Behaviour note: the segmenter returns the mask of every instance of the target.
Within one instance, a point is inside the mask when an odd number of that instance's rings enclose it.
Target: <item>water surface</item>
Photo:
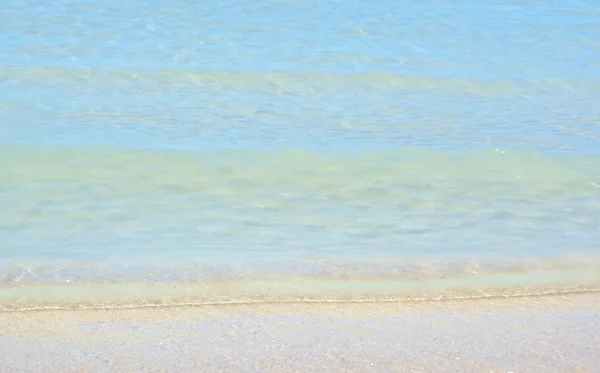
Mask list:
[[[596,289],[600,276],[600,111],[597,101],[600,84],[600,14],[593,2],[521,1],[446,1],[364,3],[331,1],[195,2],[177,1],[65,1],[55,5],[33,0],[7,2],[0,13],[0,256],[0,278],[4,300],[36,301],[41,290],[55,285],[57,301],[71,291],[93,304],[96,287],[119,285],[112,293],[135,293],[130,284],[214,286],[208,294],[221,294],[223,281],[234,281],[245,297],[260,287],[261,297],[276,289],[290,297],[336,290],[344,294],[459,292],[493,294],[509,291]],[[183,295],[160,286],[162,300]],[[199,295],[191,290],[186,299]]]

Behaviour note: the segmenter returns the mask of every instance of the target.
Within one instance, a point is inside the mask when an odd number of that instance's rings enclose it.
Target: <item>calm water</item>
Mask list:
[[[383,1],[375,3],[348,1],[99,1],[7,1],[0,12],[0,222],[0,293],[12,299],[37,286],[54,286],[57,298],[76,288],[79,297],[110,283],[129,293],[128,283],[201,284],[210,281],[267,282],[271,288],[302,293],[308,287],[357,289],[371,281],[364,291],[412,286],[411,291],[446,290],[446,283],[433,286],[431,281],[464,281],[459,287],[481,290],[544,286],[596,286],[600,284],[600,12],[594,1]]]

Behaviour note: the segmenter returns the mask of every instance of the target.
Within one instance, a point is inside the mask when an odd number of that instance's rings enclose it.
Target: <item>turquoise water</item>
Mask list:
[[[246,286],[239,297],[260,289],[302,295],[319,288],[370,293],[376,289],[409,289],[413,293],[433,291],[482,291],[488,294],[513,289],[591,289],[600,286],[600,76],[600,11],[592,1],[493,1],[355,2],[329,1],[199,2],[177,1],[67,1],[7,1],[0,13],[0,216],[0,298],[33,300],[51,286],[57,302],[73,289],[88,303],[101,286],[117,292],[148,294],[130,287],[172,284],[212,285],[210,294],[220,294],[224,280]],[[161,299],[183,296],[161,286]]]

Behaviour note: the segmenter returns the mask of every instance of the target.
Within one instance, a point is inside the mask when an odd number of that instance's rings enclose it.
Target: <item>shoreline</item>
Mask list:
[[[457,302],[466,302],[529,299],[557,297],[565,297],[590,296],[597,295],[600,299],[600,288],[594,287],[577,287],[573,288],[544,290],[535,291],[486,293],[432,293],[419,296],[413,295],[401,295],[393,296],[375,295],[371,297],[360,295],[335,298],[319,297],[271,298],[252,297],[229,300],[202,301],[184,300],[173,300],[169,303],[140,302],[105,304],[63,303],[38,303],[32,302],[28,304],[8,303],[0,306],[0,315],[6,313],[15,313],[65,311],[104,311],[119,310],[170,309],[239,306],[262,306],[326,305],[385,304],[409,305],[416,304],[437,304]]]
[[[72,310],[81,309],[182,307],[187,306],[206,306],[223,304],[314,303],[421,302],[498,298],[530,297],[565,294],[600,293],[600,272],[589,268],[578,272],[551,270],[509,274],[494,274],[480,273],[462,277],[423,280],[363,279],[335,279],[294,276],[271,279],[260,279],[196,282],[166,282],[146,283],[142,282],[104,283],[31,283],[0,287],[0,312],[20,312],[59,309]]]
[[[600,360],[600,293],[528,296],[527,297],[472,299],[418,302],[229,304],[180,307],[80,310],[50,310],[30,312],[0,312],[0,370],[4,372],[131,372],[219,372],[318,372],[453,372],[595,372]]]

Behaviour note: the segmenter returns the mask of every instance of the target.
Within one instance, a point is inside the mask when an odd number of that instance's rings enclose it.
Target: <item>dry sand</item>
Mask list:
[[[429,302],[237,304],[218,306],[12,312],[0,312],[0,372],[308,372],[600,372],[600,293],[573,295]]]

